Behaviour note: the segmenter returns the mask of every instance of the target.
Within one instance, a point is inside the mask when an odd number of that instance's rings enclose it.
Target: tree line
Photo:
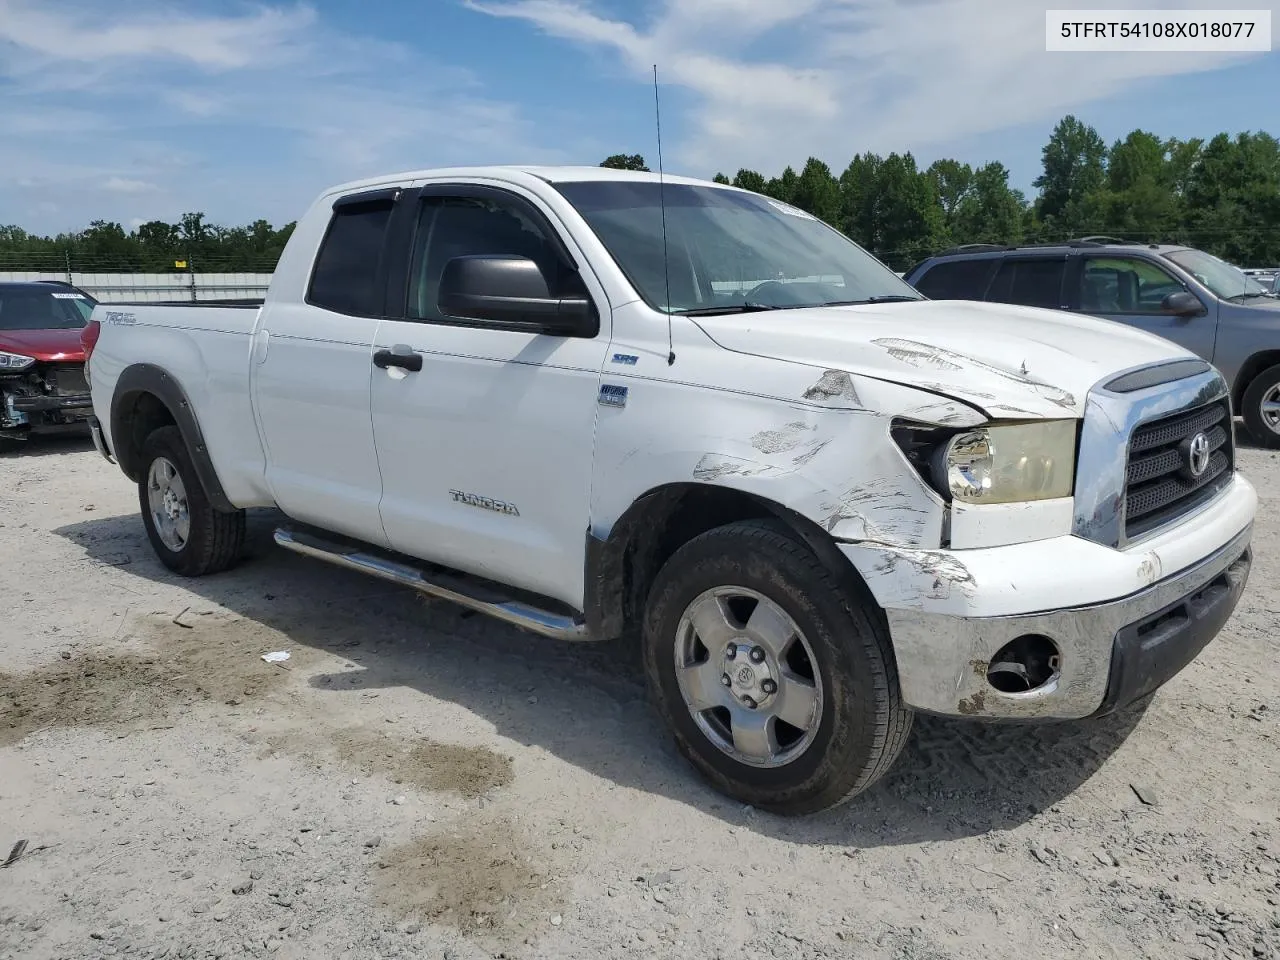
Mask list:
[[[1208,140],[1166,138],[1138,129],[1108,146],[1096,130],[1070,115],[1058,122],[1042,151],[1042,173],[1034,180],[1034,199],[1010,186],[1008,170],[996,160],[977,167],[944,158],[921,170],[912,153],[859,153],[839,175],[817,157],[770,178],[754,170],[740,168],[732,178],[719,172],[714,180],[758,192],[799,207],[839,229],[898,270],[941,250],[958,244],[1051,242],[1092,235],[1195,246],[1243,267],[1280,265],[1280,141],[1265,132],[1218,135]],[[209,224],[203,213],[185,213],[176,224],[155,220],[127,232],[119,223],[97,220],[81,231],[49,237],[31,234],[17,226],[0,226],[0,270],[171,272],[180,261],[193,271],[271,272],[295,224],[276,228],[263,219],[239,228]],[[648,171],[644,156],[619,154],[605,159],[601,166]]]
[[[755,191],[803,209],[837,228],[898,270],[951,246],[976,243],[1011,244],[1060,241],[1092,236],[1195,246],[1242,267],[1280,265],[1280,141],[1266,132],[1217,135],[1210,140],[1166,138],[1138,129],[1108,146],[1096,130],[1069,114],[1057,124],[1042,151],[1042,171],[1032,184],[1039,193],[1032,199],[1009,185],[1009,172],[999,161],[977,166],[941,158],[922,170],[911,153],[857,154],[839,176],[824,162],[811,156],[798,171],[789,165],[780,175],[768,178],[755,170],[741,169],[731,178],[718,172],[715,181]],[[601,166],[647,171],[642,154],[607,157]]]
[[[0,226],[0,270],[60,272],[124,272],[161,273],[190,270],[194,272],[272,272],[296,223],[289,223],[278,229],[262,219],[241,227],[225,227],[205,222],[205,213],[184,213],[177,223],[152,220],[127,233],[120,223],[93,220],[85,230],[50,237],[31,234],[17,226]]]

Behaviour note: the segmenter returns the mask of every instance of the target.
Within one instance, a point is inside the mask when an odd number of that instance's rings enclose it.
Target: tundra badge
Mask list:
[[[520,516],[518,508],[512,503],[502,501],[472,493],[451,489],[450,494],[452,499],[456,502],[516,517]]]

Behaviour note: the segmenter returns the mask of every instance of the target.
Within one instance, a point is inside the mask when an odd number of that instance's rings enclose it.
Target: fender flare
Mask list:
[[[111,403],[111,434],[117,460],[123,472],[134,482],[139,482],[141,466],[134,445],[130,443],[132,435],[128,418],[135,400],[143,394],[152,394],[164,405],[181,433],[197,475],[211,506],[222,512],[234,512],[236,508],[227,497],[210,457],[198,420],[183,388],[166,370],[153,364],[137,363],[126,368],[117,380]]]
[[[634,591],[655,572],[652,554],[658,547],[658,538],[643,534],[657,518],[668,514],[689,491],[714,489],[716,485],[676,482],[650,489],[635,499],[605,534],[589,527],[586,533],[584,615],[590,635],[600,639],[615,639],[627,633],[627,610],[636,608],[643,600]],[[860,575],[829,534],[810,519],[783,505],[755,493],[731,488],[719,488],[753,503],[762,516],[770,516],[782,522],[832,570],[838,572],[848,588],[871,595]]]

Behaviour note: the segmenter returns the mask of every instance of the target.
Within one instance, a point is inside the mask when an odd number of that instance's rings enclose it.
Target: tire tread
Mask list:
[[[155,429],[144,442],[142,478],[139,482],[139,499],[148,536],[158,556],[165,565],[183,576],[198,577],[225,571],[237,564],[243,553],[246,531],[245,511],[239,510],[230,513],[217,510],[211,505],[195,471],[184,439],[178,426],[169,425]],[[152,528],[147,500],[146,485],[151,462],[158,456],[164,456],[175,463],[187,492],[188,509],[191,519],[191,535],[183,552],[175,555],[160,543]]]
[[[806,592],[822,591],[837,599],[843,611],[855,629],[847,631],[847,641],[862,643],[872,668],[871,680],[876,700],[886,707],[877,711],[868,761],[852,780],[838,780],[831,785],[839,788],[833,793],[819,794],[798,803],[781,804],[778,809],[793,807],[795,812],[813,812],[845,803],[868,788],[891,768],[905,746],[912,726],[913,713],[902,704],[895,658],[887,627],[870,593],[851,569],[845,579],[825,564],[783,521],[770,518],[734,522],[702,533],[679,548],[660,572],[650,596],[657,595],[681,557],[702,551],[723,539],[726,555],[749,553],[764,556],[777,556],[801,572]]]

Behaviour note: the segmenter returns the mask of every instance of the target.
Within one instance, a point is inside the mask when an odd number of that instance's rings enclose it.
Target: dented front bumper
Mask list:
[[[1243,592],[1251,564],[1250,541],[1257,494],[1239,475],[1207,508],[1141,545],[1122,551],[1073,537],[968,551],[912,551],[868,543],[841,545],[887,613],[904,702],[917,710],[943,715],[993,719],[1070,720],[1113,711],[1149,694],[1186,666],[1225,625]],[[1028,636],[1049,638],[1058,652],[1052,677],[1026,692],[1002,692],[987,677],[993,657],[1012,640]]]

